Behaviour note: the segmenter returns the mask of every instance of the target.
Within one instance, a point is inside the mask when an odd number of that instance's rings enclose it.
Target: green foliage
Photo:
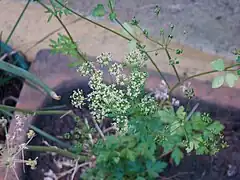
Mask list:
[[[224,76],[220,75],[222,76],[218,76],[213,79],[212,84],[212,88],[217,88],[221,87],[224,83]]]
[[[239,63],[240,63],[240,55],[238,55],[236,59],[236,62]]]
[[[224,75],[220,75],[215,77],[212,82],[212,88],[217,88],[221,87],[224,83],[225,81],[229,87],[233,87],[238,79],[238,70],[236,70],[236,72],[237,74],[232,73],[228,72],[225,72]],[[221,59],[217,59],[219,60],[216,60],[211,63],[213,70],[215,70],[221,72],[225,70],[225,68],[224,61]]]
[[[163,155],[166,153],[170,152],[170,157],[172,158],[176,165],[179,165],[184,156],[184,152],[189,153],[194,151],[198,154],[214,154],[220,150],[224,142],[220,137],[224,127],[217,121],[213,121],[208,115],[199,113],[194,113],[190,120],[186,120],[187,114],[184,107],[180,106],[175,113],[173,109],[159,109],[148,116],[143,116],[143,114],[131,115],[128,126],[134,127],[134,131],[130,130],[124,135],[118,136],[113,135],[107,136],[105,141],[101,140],[98,142],[94,148],[94,154],[97,158],[96,167],[87,171],[83,176],[84,179],[94,179],[94,177],[99,177],[100,174],[103,179],[154,179],[160,175],[158,174],[164,171],[168,164],[169,163],[165,162],[158,158],[158,154]],[[163,152],[158,151],[163,146]]]
[[[211,63],[213,69],[217,71],[223,71],[225,67],[224,62],[222,59],[218,59],[214,61]]]
[[[57,41],[50,39],[51,44],[50,45],[52,54],[53,53],[61,53],[67,55],[71,55],[71,56],[76,58],[77,56],[78,58],[77,45],[77,44],[72,42],[70,38],[67,36],[59,33],[58,36],[58,37]]]
[[[70,11],[62,6],[54,0],[50,0],[51,6],[52,4],[52,8],[53,9],[49,8],[45,11],[45,13],[50,14],[48,18],[47,22],[50,22],[53,16],[58,16],[60,19],[62,16],[63,15],[67,15],[65,16],[72,14]],[[59,0],[62,4],[66,4],[66,1],[64,0]]]
[[[232,73],[226,73],[225,78],[225,80],[229,87],[233,87],[238,79],[238,76]]]
[[[92,16],[97,17],[103,17],[106,13],[105,9],[103,4],[97,4],[97,6],[93,9],[92,14]]]
[[[180,148],[176,147],[176,149],[175,147],[172,153],[171,152],[171,157],[174,161],[177,166],[178,164],[179,166],[180,162],[184,156],[184,155]]]

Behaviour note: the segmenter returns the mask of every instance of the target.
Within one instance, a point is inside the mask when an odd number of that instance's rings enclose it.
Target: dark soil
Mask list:
[[[199,156],[193,155],[185,157],[184,161],[177,167],[169,167],[168,171],[163,175],[161,179],[197,180],[236,180],[240,179],[240,175],[239,171],[240,165],[240,110],[226,107],[220,107],[215,104],[211,104],[195,99],[190,102],[190,107],[192,107],[198,102],[200,105],[198,111],[211,113],[210,114],[213,119],[220,120],[226,127],[225,132],[226,140],[230,146],[213,157],[205,156]],[[74,128],[75,124],[74,120],[70,116],[66,116],[60,120],[60,116],[54,115],[51,116],[40,116],[36,117],[34,125],[50,134],[54,136],[60,136],[68,132]],[[33,158],[38,157],[38,165],[36,170],[27,169],[23,179],[28,180],[43,179],[44,179],[44,172],[51,170],[56,174],[64,170],[60,169],[55,165],[54,160],[62,158],[59,156],[54,156],[49,153],[28,152],[25,158]],[[89,117],[87,107],[82,110],[77,110],[71,106],[69,97],[73,89],[82,88],[86,93],[90,92],[86,84],[87,83],[77,84],[76,83],[68,90],[63,87],[58,88],[57,91],[62,97],[61,101],[47,100],[43,106],[44,107],[49,107],[59,105],[66,105],[66,109],[71,109],[82,117],[85,116]],[[40,136],[36,136],[31,143],[33,145],[44,145],[43,140],[47,141],[51,145],[57,146],[57,144],[45,139]],[[182,106],[188,102],[182,98],[180,98]],[[65,176],[61,180],[66,180],[70,178]]]

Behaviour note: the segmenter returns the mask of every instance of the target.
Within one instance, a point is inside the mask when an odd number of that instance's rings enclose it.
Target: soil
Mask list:
[[[240,110],[227,107],[220,107],[215,104],[211,104],[201,101],[198,99],[192,99],[189,104],[191,108],[198,102],[200,105],[197,111],[204,112],[208,112],[213,119],[219,120],[226,126],[225,131],[226,140],[230,146],[226,149],[223,150],[213,157],[207,156],[202,156],[190,155],[186,157],[178,167],[171,167],[163,174],[162,174],[160,179],[198,180],[236,180],[240,179],[240,175],[239,171],[240,165],[240,123],[239,119],[240,115]],[[27,152],[24,158],[33,158],[38,157],[38,162],[37,169],[33,170],[27,167],[23,180],[30,180],[39,179],[44,179],[44,173],[52,171],[52,175],[68,170],[66,169],[60,169],[54,162],[57,160],[67,161],[62,157],[48,153]],[[54,136],[61,136],[66,133],[71,131],[75,127],[75,122],[70,116],[66,116],[60,119],[60,116],[56,115],[44,115],[36,117],[34,125],[50,134]],[[57,92],[63,97],[60,101],[46,100],[43,107],[48,107],[60,105],[65,105],[67,109],[71,109],[80,116],[89,118],[88,110],[86,105],[82,110],[78,110],[72,107],[70,102],[69,97],[73,89],[81,88],[87,95],[90,91],[86,84],[75,84],[68,91],[62,87],[57,88]],[[47,145],[42,142],[46,141],[51,145],[57,146],[57,144],[40,136],[36,136],[30,143],[32,145]],[[179,98],[182,105],[186,105],[188,101],[182,98]],[[62,180],[66,180],[70,179],[70,176],[66,176],[60,179]],[[55,179],[48,176],[48,180],[53,180]]]

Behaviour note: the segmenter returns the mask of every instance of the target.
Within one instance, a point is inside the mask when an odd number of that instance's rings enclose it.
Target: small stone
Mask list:
[[[232,177],[236,175],[237,173],[237,167],[234,165],[229,164],[228,166],[227,175],[228,177]]]

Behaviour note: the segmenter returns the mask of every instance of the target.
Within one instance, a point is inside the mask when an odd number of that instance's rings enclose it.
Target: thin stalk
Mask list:
[[[55,0],[58,4],[70,11],[72,13],[87,21],[96,25],[113,33],[125,39],[130,41],[131,39],[123,35],[122,34],[115,31],[105,26],[98,23],[87,18],[82,15],[81,15],[75,11],[65,5],[58,0]],[[39,1],[40,0],[36,1],[39,2]]]
[[[204,72],[190,76],[181,81],[177,83],[170,89],[169,93],[170,95],[173,91],[174,90],[180,85],[187,81],[196,77],[202,76],[205,75],[219,72],[220,71],[214,70],[210,71]],[[225,68],[223,71],[233,71],[231,70],[230,69],[237,66],[240,66],[240,63],[238,63],[233,65],[232,65]]]
[[[6,41],[5,40],[5,44],[8,44],[10,39],[11,39],[12,36],[15,30],[23,16],[31,1],[32,0],[28,0],[28,1],[20,15],[15,24],[8,37]]]
[[[71,146],[68,144],[62,141],[47,133],[36,127],[32,125],[28,126],[37,133],[44,137],[53,141],[57,143],[62,147],[64,148],[68,148],[68,150]],[[14,117],[13,113],[11,113],[7,111],[0,109],[0,111],[4,111],[2,112],[4,113],[11,117]]]
[[[65,110],[36,110],[22,109],[10,106],[5,105],[1,105],[0,103],[0,109],[7,111],[18,111],[24,113],[26,113],[34,115],[45,115],[60,114],[58,115],[63,114],[64,114],[69,111]],[[75,118],[76,116],[73,112],[69,114],[71,115],[71,116]]]
[[[66,150],[61,149],[54,146],[34,146],[28,145],[26,149],[28,151],[32,151],[47,152],[51,152],[56,153],[63,156],[74,159],[79,159],[79,161],[84,161],[88,160],[88,157],[86,156],[81,155],[77,155]]]
[[[71,148],[71,145],[68,144],[58,139],[51,135],[36,127],[32,125],[28,126],[35,132],[48,139],[55,142],[61,146],[63,148],[67,148],[67,149]]]
[[[181,81],[180,77],[175,66],[176,65],[171,65],[176,75],[179,82]],[[167,47],[166,46],[165,51],[168,57],[169,61],[171,60],[171,57],[168,50],[167,51]]]

